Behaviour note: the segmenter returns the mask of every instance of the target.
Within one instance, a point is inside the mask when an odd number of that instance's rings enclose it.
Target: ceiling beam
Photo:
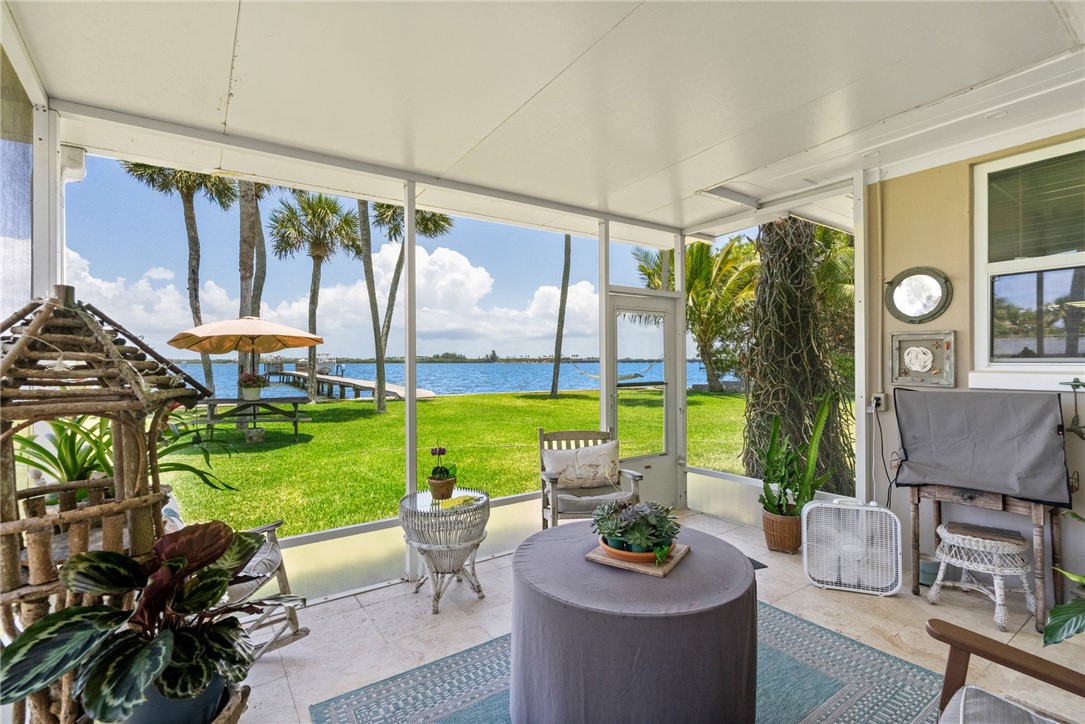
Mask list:
[[[744,224],[739,229],[785,215],[793,207],[812,203],[851,192],[852,180],[844,180],[796,193],[765,200],[757,209],[730,215],[697,224],[684,230],[685,235],[697,234],[721,226],[725,226],[736,231],[735,224]],[[716,236],[726,234],[730,231],[723,231]]]
[[[312,166],[359,173],[472,194],[635,227],[672,235],[682,231],[677,227],[595,209],[420,173],[306,150],[282,144],[195,128],[59,99],[50,99],[50,107],[64,117],[113,126],[123,129],[135,128],[152,134],[227,150],[239,151],[302,163]],[[714,237],[698,236],[693,232],[692,236],[710,241]],[[235,169],[214,169],[231,172]]]

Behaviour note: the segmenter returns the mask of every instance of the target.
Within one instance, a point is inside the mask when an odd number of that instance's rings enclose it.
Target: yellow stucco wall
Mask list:
[[[896,332],[930,332],[950,330],[956,331],[956,390],[968,389],[968,373],[973,364],[972,193],[972,168],[977,164],[1084,137],[1085,132],[1079,131],[870,185],[866,196],[867,282],[865,291],[869,309],[867,331],[868,394],[881,391],[891,394],[891,335]],[[931,322],[911,326],[894,318],[884,309],[883,296],[886,281],[905,268],[922,265],[936,267],[947,274],[953,286],[953,300],[946,312]],[[884,439],[874,442],[875,499],[885,502],[887,480],[879,459],[883,452],[887,460],[898,444],[895,416],[891,410],[880,415]],[[1085,571],[1085,536],[1080,525],[1070,520],[1064,527],[1064,563],[1070,570]],[[950,517],[1030,531],[1028,524],[1020,516],[961,508],[951,512]],[[1068,467],[1085,477],[1085,442],[1069,435],[1066,445]],[[901,490],[895,493],[892,507],[908,531],[909,512],[907,491]],[[930,512],[924,511],[924,551],[931,551],[933,540]],[[1079,491],[1074,497],[1074,510],[1085,512],[1085,492]],[[1074,409],[1071,395],[1063,395],[1066,420]],[[1085,395],[1079,395],[1079,405],[1085,406]],[[905,538],[906,560],[910,539]]]

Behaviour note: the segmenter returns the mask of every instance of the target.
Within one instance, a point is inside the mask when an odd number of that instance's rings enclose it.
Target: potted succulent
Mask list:
[[[445,500],[450,498],[456,483],[456,464],[444,465],[443,458],[448,452],[444,447],[439,446],[431,448],[431,455],[437,457],[437,463],[433,468],[430,475],[426,480],[434,500]]]
[[[608,503],[598,506],[593,512],[592,522],[593,528],[602,537],[603,549],[607,554],[621,559],[646,562],[654,559],[658,566],[667,558],[673,547],[673,542],[681,527],[678,523],[673,508],[652,501],[637,503]]]
[[[804,455],[800,453],[786,436],[781,436],[781,421],[779,416],[774,417],[768,448],[756,451],[763,466],[763,491],[758,498],[763,507],[763,527],[767,547],[771,550],[794,554],[801,548],[801,513],[804,506],[813,500],[815,492],[828,478],[829,472],[817,477],[815,471],[821,438],[829,413],[830,400],[827,396],[822,401],[817,412],[808,446]]]
[[[68,607],[46,616],[26,628],[0,655],[1,704],[10,704],[44,688],[78,667],[72,690],[90,717],[99,722],[153,722],[157,724],[208,722],[216,715],[227,681],[237,683],[245,678],[253,661],[253,648],[236,614],[258,613],[265,607],[299,599],[283,596],[236,605],[220,605],[229,585],[248,579],[238,574],[264,541],[260,534],[234,531],[222,521],[191,525],[157,540],[150,558],[142,562],[117,552],[93,551],[72,556],[60,570],[60,580],[70,592],[104,597],[105,604]],[[136,592],[135,610],[124,610],[116,606],[131,592]]]
[[[261,390],[266,387],[270,386],[270,382],[266,376],[251,372],[242,374],[239,378],[238,383],[242,399],[249,401],[259,400],[261,395]]]

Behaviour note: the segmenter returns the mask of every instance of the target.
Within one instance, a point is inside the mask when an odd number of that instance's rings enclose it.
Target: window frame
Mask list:
[[[1081,373],[1082,363],[1078,361],[1030,363],[991,359],[991,279],[997,275],[1043,271],[1085,266],[1085,251],[989,263],[988,176],[993,173],[1085,150],[1085,137],[1051,146],[976,165],[973,169],[973,300],[974,362],[968,378],[969,387],[977,388],[1059,390],[1058,383]]]

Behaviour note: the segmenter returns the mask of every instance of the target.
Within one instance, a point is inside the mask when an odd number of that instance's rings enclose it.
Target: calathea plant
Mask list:
[[[205,691],[215,673],[234,683],[244,679],[253,662],[253,649],[236,614],[259,612],[263,607],[287,602],[283,596],[236,605],[221,605],[230,584],[250,579],[238,575],[265,539],[257,533],[235,532],[220,520],[185,527],[156,541],[151,558],[142,563],[121,553],[93,551],[72,556],[60,570],[61,581],[69,591],[106,597],[107,603],[121,600],[128,592],[137,591],[135,610],[121,610],[111,605],[73,606],[46,616],[24,630],[0,656],[1,704],[13,703],[51,684],[78,666],[73,689],[91,718],[105,722],[124,721],[145,698],[145,691],[152,684],[168,699],[192,698]]]

